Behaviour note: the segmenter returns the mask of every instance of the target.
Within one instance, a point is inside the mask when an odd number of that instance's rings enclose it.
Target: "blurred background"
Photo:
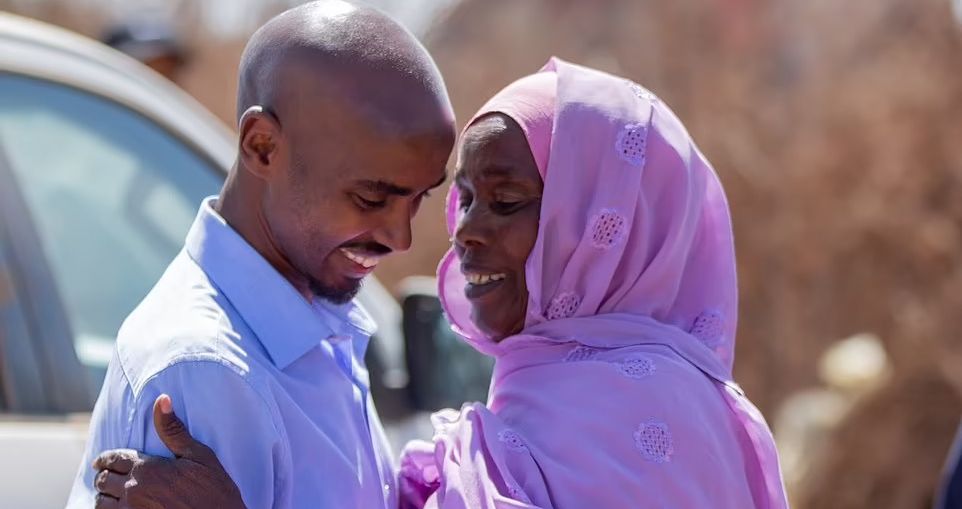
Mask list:
[[[435,57],[445,77],[459,118],[464,121],[491,95],[517,77],[537,70],[551,55],[626,76],[643,84],[673,107],[722,177],[733,209],[740,277],[741,309],[735,376],[774,427],[794,508],[926,508],[932,505],[939,476],[962,412],[962,25],[962,8],[948,0],[408,0],[372,0],[418,35]],[[273,0],[0,0],[0,9],[57,25],[109,43],[163,72],[229,127],[233,125],[237,61],[247,38],[264,20],[298,2]],[[430,275],[448,243],[441,218],[442,193],[425,204],[416,221],[414,249],[382,263],[376,276],[395,297],[410,296],[411,276]],[[135,48],[131,41],[158,41],[162,49]],[[418,360],[407,355],[408,369],[416,370]]]

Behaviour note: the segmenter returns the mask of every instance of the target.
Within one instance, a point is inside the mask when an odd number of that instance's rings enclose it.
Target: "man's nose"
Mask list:
[[[400,252],[409,250],[412,243],[412,237],[411,214],[403,210],[396,210],[386,217],[386,222],[383,226],[377,230],[378,234],[376,237],[376,241],[388,247],[393,251]]]

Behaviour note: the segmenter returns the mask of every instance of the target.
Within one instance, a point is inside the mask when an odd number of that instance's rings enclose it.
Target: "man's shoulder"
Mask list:
[[[117,343],[117,360],[132,389],[136,395],[150,379],[172,366],[197,365],[199,369],[207,369],[210,364],[220,365],[250,381],[257,376],[256,358],[260,357],[260,347],[253,335],[223,296],[202,270],[182,252],[150,292],[124,322],[118,334]]]

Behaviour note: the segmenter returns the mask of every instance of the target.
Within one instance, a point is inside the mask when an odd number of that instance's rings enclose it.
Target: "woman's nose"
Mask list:
[[[465,211],[457,225],[454,236],[454,242],[461,247],[476,247],[488,244],[490,242],[491,228],[488,215],[484,213],[478,205],[474,204]]]

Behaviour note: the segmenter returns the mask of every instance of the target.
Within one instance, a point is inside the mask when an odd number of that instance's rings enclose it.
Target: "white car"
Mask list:
[[[0,462],[0,508],[47,509],[63,507],[82,454],[91,409],[102,382],[118,326],[159,277],[178,251],[202,197],[217,193],[235,156],[234,135],[189,96],[139,63],[89,39],[34,21],[0,12]],[[428,281],[401,305],[372,277],[359,296],[380,325],[368,355],[374,396],[396,446],[406,438],[423,433],[424,411],[470,399],[483,399],[491,367],[450,335]]]

